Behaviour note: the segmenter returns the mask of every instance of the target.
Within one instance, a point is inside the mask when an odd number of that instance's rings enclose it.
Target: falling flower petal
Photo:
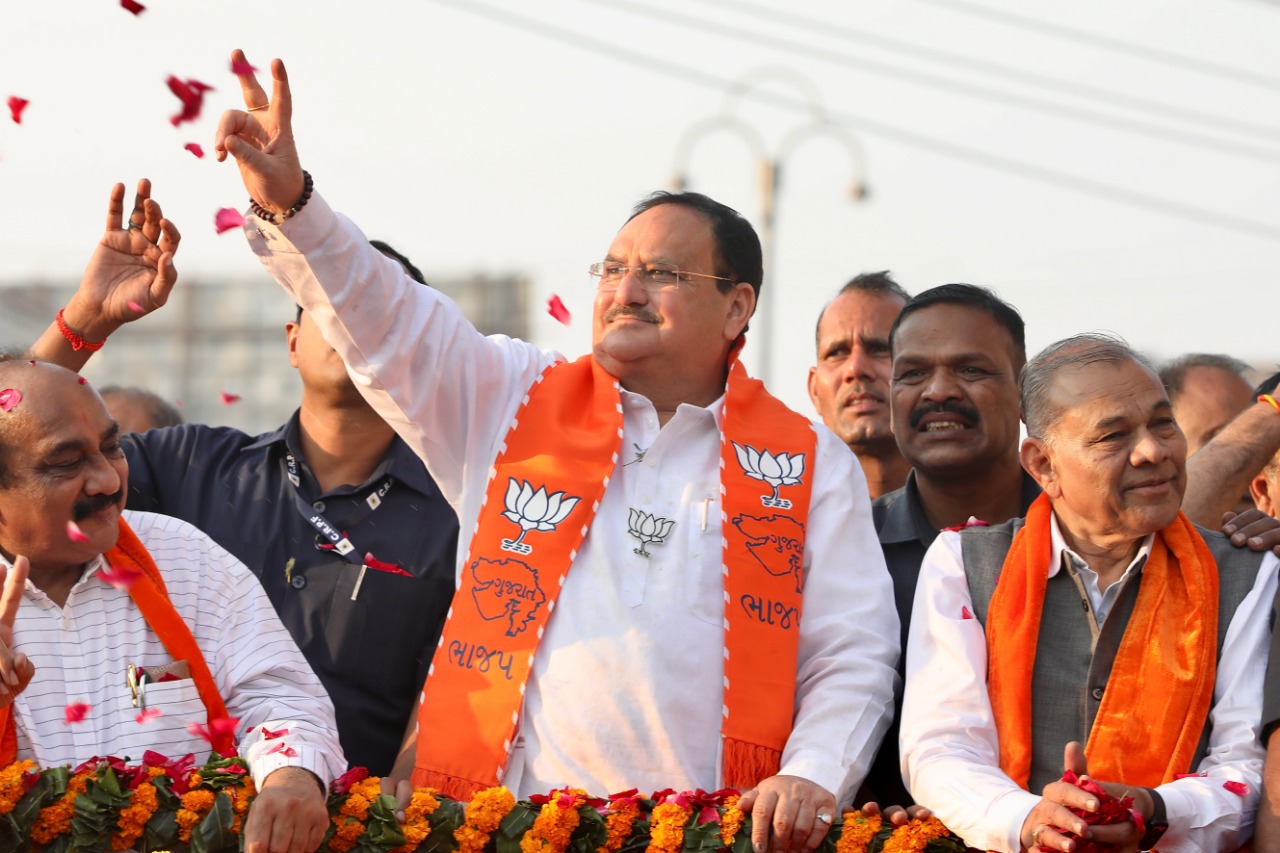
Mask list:
[[[14,123],[21,124],[22,114],[29,103],[29,100],[16,96],[11,96],[7,101],[7,105],[10,111],[12,119]]]
[[[162,715],[163,712],[158,708],[148,708],[141,711],[135,718],[137,724],[145,724]]]
[[[1242,797],[1246,796],[1248,794],[1249,790],[1248,786],[1244,783],[1236,781],[1227,781],[1223,783],[1223,787],[1230,792]]]
[[[571,320],[571,314],[558,295],[552,295],[548,302],[548,313],[555,319],[562,324],[568,326]]]
[[[194,79],[184,81],[171,74],[166,81],[169,89],[182,103],[182,108],[180,112],[171,117],[170,121],[175,127],[184,122],[193,121],[198,118],[202,109],[204,93],[214,88]]]
[[[81,722],[84,720],[91,708],[89,704],[81,702],[73,702],[65,705],[65,720],[68,725]]]
[[[207,725],[196,722],[188,722],[187,727],[188,732],[207,741],[211,744],[223,734],[234,735],[239,722],[238,718],[232,717],[215,719]]]
[[[367,567],[375,570],[408,577],[413,577],[412,573],[409,572],[392,563],[383,562],[374,557],[373,553],[366,553],[364,557],[364,562]]]
[[[341,775],[331,783],[331,787],[332,791],[339,794],[346,794],[354,784],[368,778],[369,774],[367,768],[360,766],[356,766]]]
[[[84,533],[75,521],[68,521],[66,525],[66,531],[69,538],[73,541],[79,543],[85,543],[89,542],[89,538]]]
[[[276,739],[288,734],[289,730],[288,728],[273,731],[268,729],[266,726],[262,726],[260,730],[264,740],[269,740]]]
[[[286,757],[296,757],[297,751],[291,747],[287,746],[284,741],[281,741],[267,751],[267,755],[278,753]]]
[[[96,573],[98,577],[115,588],[120,590],[127,591],[142,575],[142,570],[129,566],[122,567],[109,567],[101,569]]]
[[[183,147],[197,158],[204,158],[204,152],[202,146],[197,143],[192,142],[187,144]]]
[[[215,221],[216,233],[221,234],[232,229],[244,226],[245,222],[243,215],[237,210],[233,208],[220,208],[215,215]]]
[[[247,75],[256,73],[258,69],[246,61],[232,59],[230,66],[232,73],[238,76]]]
[[[0,391],[0,410],[7,412],[11,411],[22,401],[22,395],[19,390],[10,388]]]
[[[130,12],[136,16],[141,14],[147,8],[134,0],[121,0],[121,7]]]
[[[224,391],[220,393],[221,400],[224,405],[231,405],[238,402],[242,399],[240,395]]]
[[[84,376],[77,377],[78,384],[83,385],[87,385],[88,381]]]
[[[144,312],[143,308],[140,304],[135,301],[130,300],[127,304],[130,309],[135,312],[140,314]]]
[[[961,620],[970,620],[975,619],[973,615],[967,607],[962,605],[961,616]]]

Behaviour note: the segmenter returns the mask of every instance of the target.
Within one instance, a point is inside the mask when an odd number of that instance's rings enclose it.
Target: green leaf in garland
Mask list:
[[[358,840],[356,849],[362,853],[384,853],[406,844],[406,839],[395,816],[397,806],[395,797],[388,794],[381,794],[371,803],[366,821],[366,830]]]
[[[496,853],[521,853],[520,846],[520,841],[525,832],[530,828],[535,821],[540,811],[540,807],[534,804],[526,802],[519,802],[507,815],[503,820],[496,831],[492,834],[491,841],[495,846]]]
[[[713,820],[703,823],[699,823],[696,818],[685,827],[683,849],[687,853],[695,853],[699,851],[713,851],[722,849],[724,845],[720,837],[721,824]]]
[[[239,840],[231,831],[235,817],[233,804],[226,792],[218,791],[215,796],[214,804],[209,813],[191,829],[191,853],[218,853],[225,850],[238,850]]]
[[[418,853],[454,853],[457,846],[453,836],[455,831],[462,826],[464,819],[464,804],[452,800],[441,799],[441,805],[431,817],[431,831],[418,848]]]
[[[595,807],[584,803],[578,809],[580,818],[578,827],[571,836],[570,844],[567,849],[568,853],[594,853],[608,841],[608,829],[604,819]]]

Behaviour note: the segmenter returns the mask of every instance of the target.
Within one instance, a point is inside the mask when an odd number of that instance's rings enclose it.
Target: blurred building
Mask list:
[[[143,387],[178,405],[186,421],[233,426],[254,434],[277,427],[297,408],[301,387],[287,356],[284,325],[295,317],[296,306],[279,288],[259,278],[227,281],[182,278],[164,309],[118,331],[83,371],[94,385],[118,384]],[[528,338],[530,283],[519,275],[476,275],[453,277],[427,276],[434,286],[454,299],[481,332]],[[75,292],[77,281],[0,285],[0,348],[27,348]]]

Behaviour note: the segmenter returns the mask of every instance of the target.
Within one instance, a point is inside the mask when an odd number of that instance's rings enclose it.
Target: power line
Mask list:
[[[892,79],[959,93],[1045,114],[1061,119],[1065,118],[1117,130],[1123,130],[1152,137],[1164,142],[1179,142],[1209,150],[1257,159],[1270,164],[1280,163],[1280,149],[1267,149],[1244,143],[1217,138],[1193,131],[1155,124],[1143,120],[1060,103],[1050,103],[1031,97],[849,54],[709,21],[653,6],[638,0],[582,0],[589,3],[623,9],[632,13],[706,31],[717,31],[722,35],[888,77]]]
[[[960,66],[966,70],[1040,87],[1075,97],[1083,97],[1125,108],[1143,110],[1151,113],[1222,128],[1233,128],[1238,132],[1274,141],[1280,140],[1280,127],[1259,124],[1185,108],[1177,105],[1082,84],[1075,81],[985,59],[942,50],[856,29],[833,22],[780,11],[772,7],[752,3],[747,0],[695,0],[700,3],[755,16],[759,18],[827,36],[893,51],[930,62]]]
[[[1131,42],[1100,35],[1031,17],[961,0],[916,0],[924,3],[974,16],[987,18],[1011,25],[1103,49],[1139,57],[1155,62],[1280,91],[1280,78],[1273,77]]]
[[[982,150],[946,141],[843,111],[831,111],[830,115],[841,123],[878,136],[953,159],[971,162],[1081,194],[1185,220],[1280,243],[1280,228],[1267,223],[1176,202],[989,153]],[[722,92],[732,85],[732,81],[651,54],[634,51],[617,41],[605,41],[510,12],[475,0],[433,0],[459,9],[635,67]],[[810,108],[806,102],[783,93],[757,89],[747,93],[751,98],[808,113]]]

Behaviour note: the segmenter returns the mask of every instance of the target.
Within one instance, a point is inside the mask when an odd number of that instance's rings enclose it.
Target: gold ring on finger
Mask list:
[[[1039,847],[1040,845],[1039,837],[1046,827],[1043,824],[1038,826],[1034,829],[1032,837],[1033,847]]]
[[[248,107],[246,111],[251,112],[255,111],[264,110],[269,107],[269,103],[254,107]]]

